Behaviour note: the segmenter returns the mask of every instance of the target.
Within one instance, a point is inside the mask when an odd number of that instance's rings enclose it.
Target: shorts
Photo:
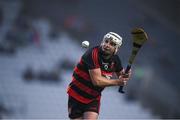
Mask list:
[[[73,119],[77,118],[82,117],[84,112],[91,111],[95,112],[99,114],[100,104],[100,100],[95,100],[87,104],[82,103],[78,101],[70,96],[69,95],[68,104],[69,118],[72,119]]]

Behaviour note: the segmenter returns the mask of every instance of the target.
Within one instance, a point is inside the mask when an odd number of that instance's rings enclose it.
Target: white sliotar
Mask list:
[[[90,44],[89,41],[83,41],[82,44],[83,49],[84,48],[88,48]]]

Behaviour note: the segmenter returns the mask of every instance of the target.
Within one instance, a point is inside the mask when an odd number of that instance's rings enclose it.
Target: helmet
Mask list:
[[[122,37],[118,35],[119,34],[112,32],[108,32],[110,33],[105,34],[103,40],[101,44],[102,46],[104,44],[105,40],[109,39],[117,45],[115,46],[116,48],[115,52],[116,54],[119,48],[122,44]]]
[[[113,41],[119,48],[121,46],[122,42],[122,37],[118,35],[119,34],[112,32],[107,33],[104,37],[103,40],[104,41],[107,39],[111,39],[111,41]]]

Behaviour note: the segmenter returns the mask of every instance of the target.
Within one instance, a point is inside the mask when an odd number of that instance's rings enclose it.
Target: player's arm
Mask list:
[[[110,80],[106,78],[101,75],[101,71],[100,68],[96,68],[98,69],[93,69],[89,70],[89,72],[92,82],[95,86],[104,87],[109,86],[124,85],[126,83],[127,79],[128,78],[119,77],[119,79],[112,79]]]

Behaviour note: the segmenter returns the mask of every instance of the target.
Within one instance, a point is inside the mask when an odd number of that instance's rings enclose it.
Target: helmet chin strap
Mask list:
[[[119,48],[117,46],[114,52],[114,55],[117,53]]]

